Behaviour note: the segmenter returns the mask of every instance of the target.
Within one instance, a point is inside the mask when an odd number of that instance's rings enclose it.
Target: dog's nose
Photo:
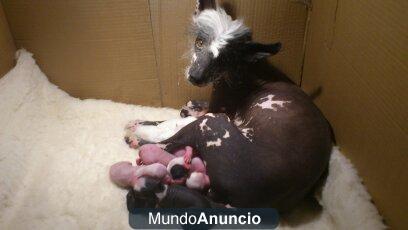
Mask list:
[[[202,87],[202,86],[206,85],[204,79],[203,79],[200,77],[196,77],[192,75],[191,74],[188,80],[191,82],[189,83],[191,83],[195,86]]]
[[[198,79],[200,78],[193,75],[190,75],[188,79],[191,83],[195,85],[199,84],[200,79]]]

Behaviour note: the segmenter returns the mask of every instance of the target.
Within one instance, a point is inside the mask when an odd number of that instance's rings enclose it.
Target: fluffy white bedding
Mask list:
[[[127,147],[123,139],[124,127],[129,120],[136,119],[159,120],[172,118],[178,116],[178,111],[166,108],[154,108],[122,104],[104,100],[80,100],[70,96],[50,83],[35,63],[32,54],[20,49],[17,53],[17,66],[0,80],[0,229],[129,229],[127,222],[128,217],[125,205],[125,191],[115,186],[109,181],[108,174],[109,166],[118,161],[125,160],[134,161],[137,152]],[[323,207],[321,211],[309,208],[301,208],[292,214],[288,221],[280,225],[281,229],[383,229],[384,226],[378,213],[352,165],[336,148],[332,154],[328,179],[322,190],[320,201]]]

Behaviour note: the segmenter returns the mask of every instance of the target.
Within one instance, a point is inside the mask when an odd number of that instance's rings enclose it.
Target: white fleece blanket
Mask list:
[[[165,108],[154,108],[122,104],[104,100],[80,100],[70,96],[49,82],[36,64],[30,53],[20,49],[17,53],[17,66],[0,80],[0,229],[129,229],[125,199],[126,191],[115,186],[109,181],[108,170],[111,164],[123,160],[134,161],[137,152],[129,148],[123,140],[124,128],[127,122],[133,119],[160,120],[179,116],[176,110]],[[301,208],[293,213],[288,220],[280,225],[280,229],[382,229],[384,226],[379,215],[355,170],[348,160],[335,148],[332,155],[328,179],[322,190],[320,202],[323,206],[322,210]]]

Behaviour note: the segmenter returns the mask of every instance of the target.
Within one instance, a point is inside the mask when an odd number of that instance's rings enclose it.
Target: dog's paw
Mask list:
[[[180,112],[180,116],[184,118],[185,117],[191,116],[196,117],[200,117],[204,115],[208,112],[208,109],[209,105],[207,101],[203,101],[193,100],[191,101],[190,101],[184,106],[182,108]]]
[[[129,145],[130,148],[136,149],[143,145],[148,144],[153,144],[153,142],[147,141],[146,140],[139,137],[134,133],[130,131],[128,131],[125,136],[124,138],[125,142]]]
[[[130,121],[125,127],[125,130],[128,131],[128,130],[132,132],[135,132],[137,128],[143,121],[141,120],[132,120],[134,121]]]
[[[137,136],[132,133],[128,132],[125,136],[124,138],[125,142],[129,145],[130,148],[137,149],[140,145],[141,139],[137,137]]]

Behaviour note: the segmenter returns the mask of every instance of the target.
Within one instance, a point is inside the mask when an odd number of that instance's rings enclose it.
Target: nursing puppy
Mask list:
[[[201,156],[206,163],[207,170],[211,183],[211,191],[208,195],[213,201],[237,207],[273,207],[282,212],[290,210],[309,193],[327,168],[332,145],[329,125],[320,111],[302,90],[267,62],[265,58],[279,52],[281,43],[261,44],[252,41],[251,32],[240,20],[234,20],[212,1],[199,1],[198,10],[193,18],[194,35],[196,38],[192,53],[191,63],[186,72],[187,78],[193,85],[200,86],[213,83],[212,95],[207,114],[199,117],[182,128],[173,136],[159,143],[169,152],[182,146],[192,146]],[[166,198],[165,190],[159,195]],[[182,194],[190,192],[184,189]],[[173,197],[179,195],[172,192]]]

